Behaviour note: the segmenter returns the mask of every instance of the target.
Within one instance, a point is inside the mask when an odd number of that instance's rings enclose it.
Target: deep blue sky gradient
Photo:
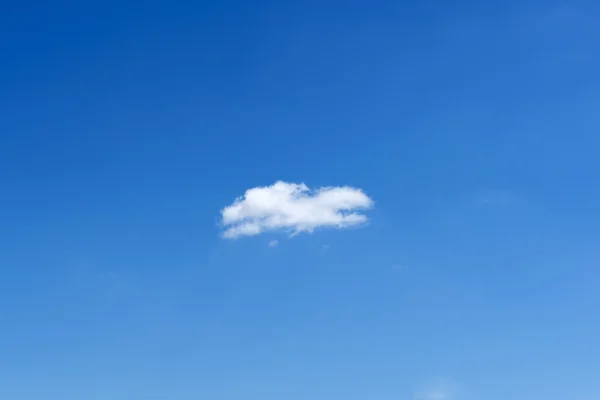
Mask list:
[[[10,400],[252,399],[269,400],[410,399],[442,379],[457,387],[452,399],[577,400],[600,398],[600,133],[600,7],[592,1],[423,1],[419,2],[335,1],[229,1],[215,2],[102,2],[5,4],[0,13],[0,396]],[[273,234],[231,241],[219,238],[219,211],[250,187],[272,184],[279,179],[311,186],[350,185],[364,189],[376,202],[368,227],[344,231],[324,230],[293,238]],[[271,238],[281,241],[276,249],[266,246]]]

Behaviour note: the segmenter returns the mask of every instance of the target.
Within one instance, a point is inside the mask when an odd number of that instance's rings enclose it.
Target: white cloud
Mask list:
[[[451,400],[456,399],[456,384],[452,381],[448,379],[441,379],[434,382],[431,382],[427,385],[421,390],[417,391],[413,396],[414,400]]]
[[[445,391],[441,389],[430,389],[415,393],[414,398],[416,400],[448,400],[452,397]]]
[[[306,232],[311,233],[315,228],[324,227],[347,228],[367,223],[368,219],[365,215],[355,211],[368,209],[373,206],[373,201],[360,189],[346,186],[338,187],[323,187],[312,191],[303,183],[298,184],[279,181],[272,186],[249,188],[245,194],[237,199],[230,205],[221,210],[222,218],[222,223],[225,228],[223,238],[236,238],[242,236],[252,236],[268,231],[289,231],[295,234]]]
[[[279,243],[278,240],[271,240],[268,244],[269,247],[276,247],[278,244]]]

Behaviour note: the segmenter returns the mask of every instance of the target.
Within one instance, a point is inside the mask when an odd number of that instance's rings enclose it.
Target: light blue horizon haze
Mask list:
[[[289,2],[228,0],[220,2],[23,2],[3,5],[0,21],[0,399],[15,400],[399,400],[585,400],[600,398],[600,72],[600,4],[590,1],[307,1]],[[222,237],[221,210],[252,187],[273,185],[278,180],[318,187],[346,185],[362,189],[374,202],[366,225],[344,229],[324,228],[291,237],[284,231],[230,240]]]

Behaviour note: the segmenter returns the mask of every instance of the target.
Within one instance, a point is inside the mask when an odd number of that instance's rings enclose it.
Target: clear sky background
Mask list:
[[[0,10],[0,398],[10,400],[248,400],[588,400],[600,397],[600,6],[597,1],[224,1],[216,2],[10,2]],[[220,211],[252,187],[273,185],[278,180],[315,187],[348,185],[362,190],[376,203],[363,213],[370,222],[348,229],[324,228],[290,237],[287,231],[224,239]]]

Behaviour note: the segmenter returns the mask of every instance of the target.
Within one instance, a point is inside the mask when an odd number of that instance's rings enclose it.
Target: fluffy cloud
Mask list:
[[[442,379],[434,382],[431,382],[427,385],[421,390],[417,392],[413,395],[414,400],[447,400],[456,399],[457,386],[452,380],[446,379]]]
[[[269,247],[276,247],[278,244],[279,243],[278,240],[271,240],[268,244]]]
[[[368,209],[373,206],[373,201],[360,189],[346,186],[340,187],[327,187],[311,190],[303,183],[298,184],[279,181],[272,186],[249,188],[245,194],[237,199],[230,205],[221,210],[222,218],[222,223],[225,228],[223,238],[236,238],[242,236],[252,236],[268,231],[284,230],[297,234],[303,232],[311,232],[318,227],[325,227],[346,228],[363,224],[368,221],[368,217],[356,211]]]
[[[414,398],[416,400],[449,400],[450,398],[450,394],[440,389],[431,389],[429,390],[423,391],[415,393]]]

